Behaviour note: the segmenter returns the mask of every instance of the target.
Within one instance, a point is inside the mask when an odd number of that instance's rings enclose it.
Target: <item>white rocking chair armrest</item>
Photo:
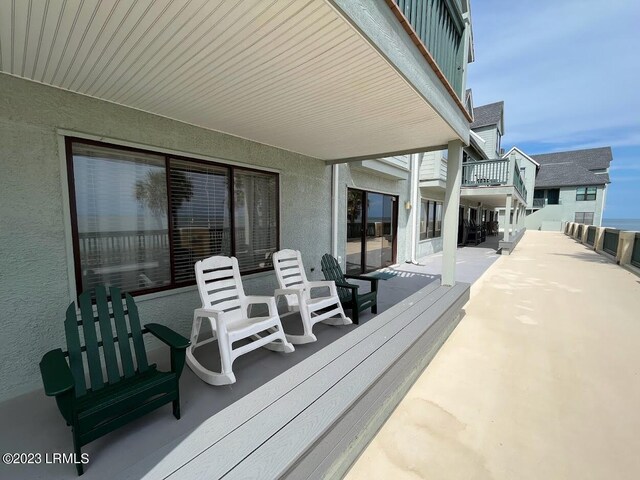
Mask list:
[[[213,317],[217,319],[222,317],[225,312],[221,310],[210,308],[199,308],[194,311],[194,317],[206,318],[207,317]]]
[[[305,288],[301,286],[300,288],[286,288],[276,289],[274,292],[274,297],[277,297],[285,295],[299,295],[303,293]]]
[[[268,306],[269,311],[269,315],[272,316],[276,315],[278,311],[274,296],[262,296],[250,295],[245,297],[245,301],[247,305],[264,304]]]
[[[314,288],[326,288],[328,287],[332,296],[337,295],[337,291],[336,286],[334,281],[311,281],[307,283],[307,285],[310,290]]]

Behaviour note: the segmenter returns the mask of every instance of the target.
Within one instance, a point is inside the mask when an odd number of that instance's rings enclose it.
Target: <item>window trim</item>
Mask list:
[[[420,243],[430,241],[437,239],[442,238],[443,234],[444,208],[444,201],[440,200],[436,200],[431,198],[425,197],[420,197],[420,216],[422,211],[422,207],[424,203],[427,203],[427,217],[425,234],[427,235],[426,238],[421,238],[422,234],[422,231],[418,230],[418,242]],[[436,204],[442,205],[442,215],[441,222],[440,235],[435,236],[436,229],[437,209]],[[432,229],[429,233],[428,225],[429,213],[428,209],[432,206],[434,223]]]
[[[595,219],[595,212],[586,212],[582,211],[580,212],[576,211],[575,213],[574,211],[574,219],[575,223],[579,223],[584,224],[589,226],[593,226],[593,223]],[[587,215],[587,214],[591,215],[591,221],[590,223],[586,223],[585,219],[585,215]],[[578,214],[582,215],[582,221],[578,221]]]
[[[576,188],[576,201],[597,201],[597,186],[580,186]],[[589,193],[589,189],[595,190],[595,193]],[[584,193],[579,193],[580,189],[584,189]],[[591,194],[594,198],[588,198]],[[584,198],[578,198],[582,196]]]
[[[163,156],[167,175],[167,200],[170,201],[170,182],[169,167],[170,159],[180,160],[208,166],[218,166],[227,170],[229,175],[230,213],[230,235],[232,254],[235,249],[235,207],[234,170],[255,172],[263,174],[267,173],[275,176],[276,182],[276,251],[281,249],[281,203],[280,172],[275,170],[258,168],[242,165],[234,162],[224,163],[214,160],[207,160],[203,158],[193,157],[168,150],[155,150],[108,142],[62,133],[64,141],[66,171],[69,205],[69,214],[71,226],[71,235],[73,256],[72,260],[75,280],[75,296],[79,295],[82,290],[82,268],[80,260],[80,254],[75,187],[75,173],[73,167],[73,144],[77,143],[159,156]],[[133,296],[142,296],[162,292],[182,289],[196,285],[196,280],[175,282],[175,267],[171,260],[170,265],[170,284],[161,286],[126,292]],[[174,247],[172,239],[172,215],[168,215],[169,256],[172,261],[174,256]],[[273,267],[264,267],[239,272],[242,277],[259,273],[273,271]]]

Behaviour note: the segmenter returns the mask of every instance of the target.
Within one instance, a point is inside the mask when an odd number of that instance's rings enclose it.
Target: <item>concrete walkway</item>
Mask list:
[[[640,479],[640,278],[618,266],[562,234],[529,231],[511,256],[500,257],[472,288],[472,296],[461,323],[348,474],[347,479],[536,479]]]

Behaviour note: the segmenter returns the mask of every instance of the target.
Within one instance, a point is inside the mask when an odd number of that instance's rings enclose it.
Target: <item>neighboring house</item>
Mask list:
[[[192,264],[212,254],[237,256],[248,293],[272,295],[277,285],[271,262],[272,253],[283,248],[300,249],[310,279],[321,279],[320,258],[330,251],[349,272],[365,272],[415,257],[418,177],[412,168],[414,152],[448,149],[449,162],[462,163],[462,146],[468,144],[471,116],[465,107],[467,63],[473,59],[469,1],[428,1],[440,13],[426,38],[417,18],[391,1],[314,0],[304,3],[276,1],[267,4],[219,2],[177,5],[150,11],[142,5],[112,5],[89,2],[66,5],[23,2],[0,4],[0,105],[0,149],[3,160],[0,209],[2,346],[0,356],[1,400],[41,387],[38,362],[45,351],[65,345],[62,319],[67,306],[82,291],[100,283],[119,286],[137,297],[142,318],[169,325],[186,336],[194,308],[199,305]],[[442,284],[454,284],[455,230],[459,192],[440,175],[453,200],[447,212],[440,202],[435,208],[436,216],[451,218],[450,246],[445,255]],[[438,236],[447,229],[438,221]]]
[[[565,222],[576,222],[591,225],[601,226],[608,185],[610,183],[609,170],[612,159],[612,151],[610,147],[588,149],[531,155],[540,165],[536,178],[533,202],[527,212],[526,225],[528,229],[560,231]]]
[[[505,132],[504,111],[504,102],[498,102],[473,108],[473,121],[470,126],[470,143],[464,149],[462,171],[462,182],[459,219],[459,241],[464,243],[465,220],[478,223],[499,221],[501,231],[506,231],[513,236],[524,227],[523,221],[526,207],[533,201],[533,184],[537,162],[518,149],[513,149],[505,155],[501,148],[502,138]],[[420,186],[423,208],[421,227],[423,234],[419,240],[418,253],[424,255],[438,251],[442,248],[437,225],[439,220],[438,205],[444,197],[444,189],[447,172],[447,162],[446,151],[425,152],[421,166]],[[472,95],[469,90],[466,96],[467,108],[472,107]],[[508,208],[511,213],[508,225],[505,221],[504,211]],[[504,241],[508,242],[512,239],[505,234]]]

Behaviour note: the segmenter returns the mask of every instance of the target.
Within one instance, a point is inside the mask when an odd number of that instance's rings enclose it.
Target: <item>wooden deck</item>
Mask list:
[[[187,479],[212,478],[340,478],[372,438],[422,370],[426,367],[459,321],[462,308],[469,298],[469,284],[460,283],[453,287],[442,287],[434,282],[324,348],[208,419],[188,435],[177,439],[138,462],[118,477],[124,479],[155,478]]]

